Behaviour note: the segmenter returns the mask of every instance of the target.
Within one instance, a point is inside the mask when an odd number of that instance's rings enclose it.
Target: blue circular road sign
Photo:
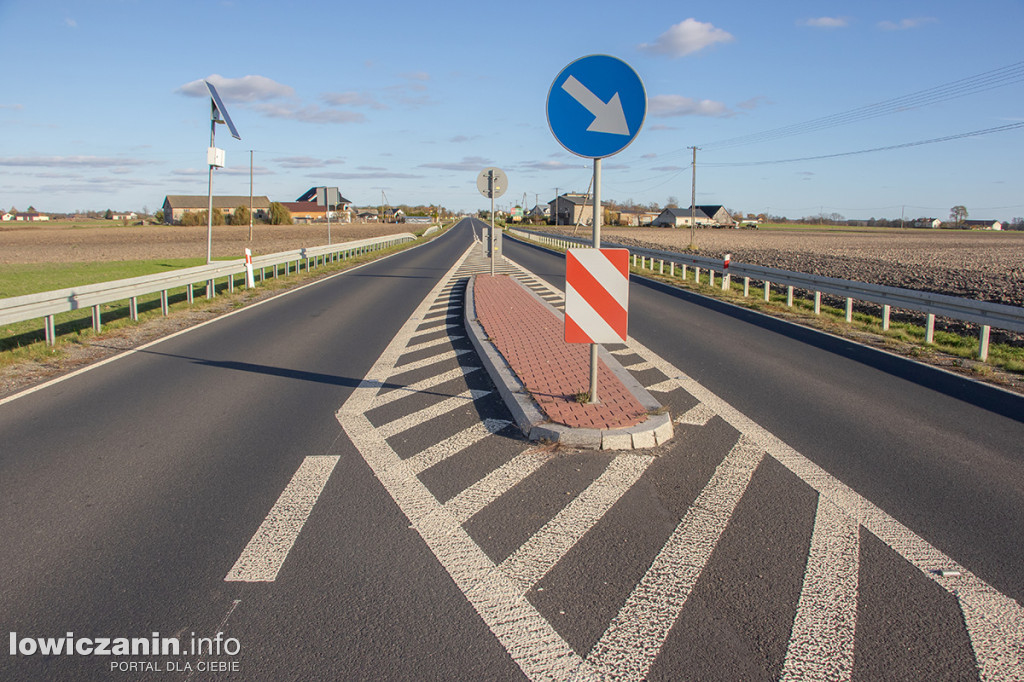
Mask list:
[[[574,154],[589,158],[601,158],[618,153],[633,141],[643,124],[647,107],[646,93],[641,79],[631,67],[620,59],[605,55],[591,55],[574,61],[562,70],[551,85],[546,106],[548,123],[552,133],[561,145]]]

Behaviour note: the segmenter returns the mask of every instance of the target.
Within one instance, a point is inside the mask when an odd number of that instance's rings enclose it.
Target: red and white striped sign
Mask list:
[[[569,249],[566,255],[565,341],[569,343],[615,343],[625,341],[627,336],[628,308],[629,254],[628,249]]]

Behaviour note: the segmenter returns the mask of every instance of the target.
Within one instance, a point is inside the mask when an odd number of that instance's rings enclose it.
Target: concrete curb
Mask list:
[[[520,430],[532,441],[545,440],[573,447],[591,449],[620,450],[653,448],[670,440],[674,434],[673,424],[669,414],[662,412],[663,406],[603,347],[599,347],[600,357],[644,407],[651,413],[641,424],[626,428],[602,430],[570,427],[550,421],[525,389],[522,383],[500,353],[488,339],[476,315],[474,292],[475,275],[468,282],[464,302],[465,325],[471,341],[492,380]],[[562,313],[524,286],[524,289],[560,317]]]

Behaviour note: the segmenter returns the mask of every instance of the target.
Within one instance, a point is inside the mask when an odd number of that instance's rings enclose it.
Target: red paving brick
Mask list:
[[[580,404],[576,399],[577,393],[589,390],[590,378],[590,353],[588,344],[569,344],[564,342],[564,331],[561,319],[510,276],[477,275],[474,287],[476,314],[488,337],[547,416],[554,422],[571,427],[605,429],[634,426],[646,418],[647,411],[606,365],[599,360],[598,383],[599,404]]]

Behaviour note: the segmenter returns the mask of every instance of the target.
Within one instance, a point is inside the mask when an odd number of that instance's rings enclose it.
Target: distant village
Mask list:
[[[732,211],[721,205],[676,206],[671,199],[664,209],[657,205],[637,206],[603,202],[603,224],[610,226],[679,228],[684,227],[755,229],[765,223],[793,223],[877,227],[898,227],[927,229],[1024,230],[1024,217],[1007,222],[989,219],[968,219],[964,206],[954,207],[948,220],[935,218],[848,220],[836,213],[798,218]],[[456,215],[441,206],[390,206],[382,192],[382,204],[358,208],[335,187],[312,187],[294,201],[275,202],[265,195],[215,195],[212,199],[214,224],[242,225],[252,222],[275,224],[298,224],[328,222],[347,223],[431,223]],[[166,195],[160,209],[153,214],[107,210],[70,214],[44,213],[31,206],[23,212],[13,208],[0,214],[1,223],[44,222],[52,220],[107,219],[127,224],[206,225],[210,199],[207,195]],[[496,218],[514,223],[590,226],[593,222],[593,199],[589,194],[566,192],[546,203],[538,202],[531,210],[519,205],[496,211]],[[479,211],[480,217],[489,217],[488,211]]]

